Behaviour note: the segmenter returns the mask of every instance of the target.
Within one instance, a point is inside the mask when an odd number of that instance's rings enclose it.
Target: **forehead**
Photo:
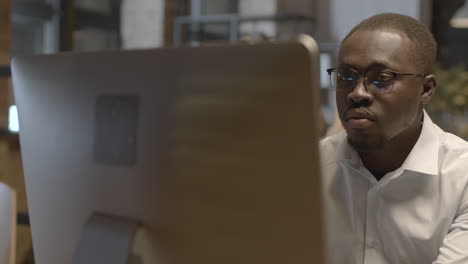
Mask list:
[[[339,62],[340,66],[348,65],[363,70],[373,67],[383,67],[400,72],[417,70],[417,65],[412,55],[413,49],[413,43],[404,33],[394,30],[358,30],[342,43],[339,54]]]

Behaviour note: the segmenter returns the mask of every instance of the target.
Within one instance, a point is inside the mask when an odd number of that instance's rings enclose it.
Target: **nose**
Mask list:
[[[365,83],[365,78],[359,78],[357,81],[355,86],[353,90],[349,93],[347,97],[349,101],[353,104],[359,104],[357,105],[367,106],[373,103],[374,97],[372,93],[366,88]]]

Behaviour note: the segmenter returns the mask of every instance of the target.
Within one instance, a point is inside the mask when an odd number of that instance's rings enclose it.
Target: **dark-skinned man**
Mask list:
[[[355,27],[341,43],[337,68],[328,70],[335,90],[339,116],[345,131],[322,140],[321,147],[326,219],[327,227],[326,231],[329,263],[364,264],[402,263],[415,264],[433,263],[438,264],[468,264],[468,142],[443,131],[431,121],[424,108],[435,91],[437,83],[432,71],[436,53],[436,44],[431,33],[418,21],[410,17],[397,14],[381,14],[365,20]]]

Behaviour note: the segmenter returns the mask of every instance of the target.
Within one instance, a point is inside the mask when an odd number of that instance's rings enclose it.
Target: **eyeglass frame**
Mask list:
[[[367,86],[367,78],[365,77],[367,73],[373,70],[380,70],[375,68],[370,68],[361,74],[360,72],[352,68],[340,67],[336,67],[338,68],[330,68],[326,70],[330,78],[330,84],[332,84],[334,80],[331,80],[332,76],[331,76],[333,72],[337,72],[337,70],[345,68],[350,70],[356,73],[357,77],[356,81],[355,79],[355,84],[349,89],[341,89],[333,88],[332,86],[332,89],[343,91],[347,91],[352,90],[356,87],[358,81],[363,77],[364,77],[364,86],[368,92],[370,92],[369,88]],[[393,77],[391,81],[393,82],[392,85],[392,89],[391,89],[387,92],[383,92],[379,89],[378,88],[379,92],[384,94],[389,93],[393,90],[393,85],[398,76],[415,76],[424,78],[430,75],[425,74],[411,73],[402,73],[394,71],[383,69],[379,71],[381,72],[390,73]]]

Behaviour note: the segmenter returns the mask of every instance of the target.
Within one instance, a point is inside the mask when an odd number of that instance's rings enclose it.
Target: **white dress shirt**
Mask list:
[[[321,148],[325,206],[326,232],[329,264],[377,264],[390,263],[427,264],[468,264],[468,142],[443,131],[431,121],[428,115],[424,112],[424,121],[420,137],[402,166],[396,170],[387,174],[379,181],[364,167],[357,152],[347,142],[345,131],[321,141]]]

